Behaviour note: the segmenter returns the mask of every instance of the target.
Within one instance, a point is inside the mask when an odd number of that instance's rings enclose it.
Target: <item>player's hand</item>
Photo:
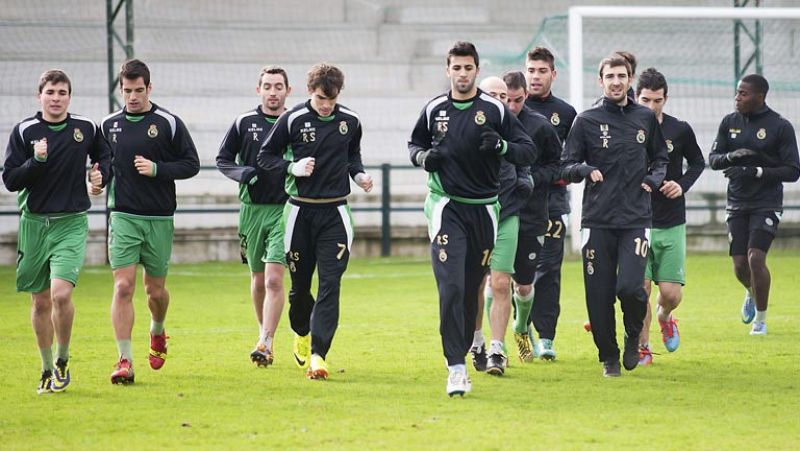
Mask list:
[[[758,173],[757,167],[747,166],[733,166],[728,168],[723,171],[724,176],[732,180],[739,179],[743,179],[756,178]]]
[[[683,195],[683,191],[681,185],[674,181],[670,180],[668,181],[664,181],[662,185],[659,190],[663,195],[669,199],[674,199],[679,197]]]
[[[648,193],[650,193],[652,192],[652,188],[647,184],[645,183],[641,183],[641,185],[642,189]]]
[[[440,169],[443,156],[438,148],[434,148],[416,153],[416,160],[418,165],[428,172],[435,172]]]
[[[357,174],[354,179],[357,185],[362,188],[365,192],[369,193],[373,188],[373,179],[371,175],[362,172]]]
[[[314,170],[315,164],[315,158],[311,157],[305,157],[294,163],[291,168],[291,173],[296,177],[307,177],[311,176]]]
[[[599,169],[595,169],[589,174],[589,178],[592,182],[596,183],[599,182],[603,182],[603,175]]]
[[[480,136],[481,142],[479,148],[482,152],[491,152],[497,154],[501,153],[504,147],[504,142],[501,136],[494,130],[488,127],[485,127]]]
[[[136,155],[134,159],[134,164],[136,169],[139,174],[144,176],[151,177],[155,177],[155,163],[152,161],[140,155]]]
[[[34,155],[37,160],[44,161],[47,159],[48,152],[47,151],[47,138],[43,138],[37,141],[34,145]]]
[[[745,148],[740,148],[726,154],[727,161],[733,162],[741,159],[746,157],[758,155],[756,154],[758,153],[753,150]]]
[[[88,174],[88,179],[92,186],[95,186],[101,189],[102,185],[102,174],[99,169],[99,163],[95,163],[89,171]]]

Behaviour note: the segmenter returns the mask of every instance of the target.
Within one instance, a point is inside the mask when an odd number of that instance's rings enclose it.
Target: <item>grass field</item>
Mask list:
[[[692,255],[688,260],[685,302],[677,312],[682,340],[679,351],[667,356],[655,331],[655,365],[628,373],[617,379],[603,379],[591,336],[581,328],[586,317],[579,263],[565,263],[561,317],[556,338],[557,362],[522,364],[515,360],[503,378],[471,373],[474,391],[465,398],[447,398],[433,277],[427,260],[373,259],[353,260],[344,278],[341,323],[328,360],[334,373],[327,382],[307,381],[291,361],[291,332],[285,312],[276,338],[276,364],[266,370],[253,367],[247,357],[258,334],[248,294],[247,268],[237,264],[174,265],[168,278],[172,301],[166,326],[171,338],[169,360],[159,373],[147,366],[148,318],[142,287],[136,293],[137,322],[134,331],[136,385],[112,386],[108,379],[117,355],[109,315],[112,281],[108,267],[86,267],[74,296],[77,310],[71,351],[72,384],[65,393],[37,397],[34,389],[41,368],[29,319],[30,297],[14,292],[14,268],[0,268],[0,449],[218,448],[343,449],[552,449],[641,447],[648,449],[797,449],[800,445],[800,348],[799,255],[786,252],[769,256],[773,279],[768,336],[752,338],[737,316],[743,290],[735,284],[728,256]]]

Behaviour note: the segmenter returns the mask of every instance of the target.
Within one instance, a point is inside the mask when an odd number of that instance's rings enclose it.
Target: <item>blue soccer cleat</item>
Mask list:
[[[755,317],[756,311],[755,301],[749,291],[748,291],[745,296],[741,309],[741,319],[744,324],[750,324]]]
[[[668,352],[674,352],[678,347],[680,343],[680,337],[677,325],[677,321],[670,315],[667,321],[658,320],[662,337],[662,340]]]
[[[51,388],[53,392],[60,392],[65,390],[71,381],[68,361],[60,358],[58,358],[56,362],[52,377],[52,383]]]
[[[752,326],[752,328],[750,332],[750,335],[766,335],[767,333],[767,326],[765,322],[763,321],[755,321]]]

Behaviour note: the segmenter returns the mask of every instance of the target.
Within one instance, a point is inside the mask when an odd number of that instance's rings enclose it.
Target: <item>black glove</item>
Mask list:
[[[523,199],[528,199],[532,194],[534,189],[534,185],[531,178],[523,179],[517,178],[514,194]]]
[[[503,149],[503,139],[497,132],[487,126],[481,133],[480,137],[481,139],[481,143],[479,149],[483,152],[492,152],[496,154],[500,154]]]
[[[723,171],[724,176],[732,180],[739,179],[756,178],[758,171],[756,167],[748,166],[733,166],[728,168]]]
[[[740,148],[726,154],[726,158],[731,162],[747,157],[757,155],[757,152],[750,149],[744,148]]]
[[[424,170],[428,172],[434,172],[439,170],[441,166],[441,162],[443,158],[441,154],[438,149],[434,148],[419,152],[418,152],[416,156],[416,160],[419,166],[423,167]]]

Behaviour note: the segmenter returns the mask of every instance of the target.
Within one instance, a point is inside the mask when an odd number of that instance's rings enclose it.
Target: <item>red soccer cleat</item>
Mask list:
[[[131,362],[126,359],[120,359],[118,363],[115,366],[115,370],[116,371],[112,372],[111,379],[112,384],[123,384],[125,385],[134,383],[134,374]]]
[[[169,338],[163,330],[161,335],[155,335],[151,334],[150,339],[150,347],[149,362],[152,369],[159,370],[164,365],[167,354],[167,345],[166,340]]]

